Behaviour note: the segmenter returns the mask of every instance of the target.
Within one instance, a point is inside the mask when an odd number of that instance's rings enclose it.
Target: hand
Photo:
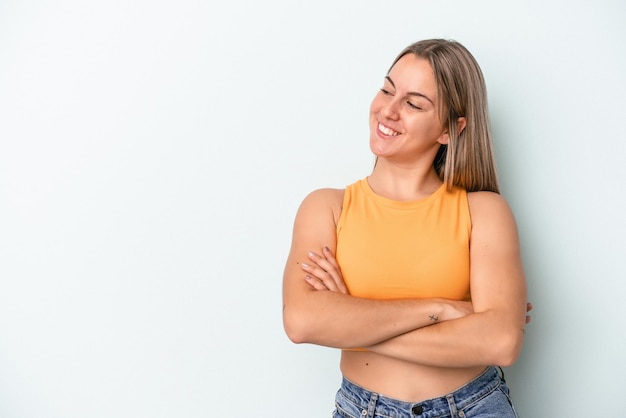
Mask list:
[[[473,313],[473,307],[471,302],[459,301],[445,300],[448,308],[445,312],[443,320],[447,320],[460,318]],[[533,308],[532,303],[528,302],[526,308],[526,313],[530,312]],[[525,319],[525,323],[528,324],[531,322],[531,315],[526,315]]]
[[[435,299],[444,303],[445,307],[443,312],[442,317],[437,320],[432,320],[435,322],[450,320],[461,318],[474,313],[473,306],[471,302],[467,301],[460,301],[445,299]]]
[[[302,270],[306,272],[305,280],[316,290],[326,290],[338,292],[345,294],[349,294],[346,286],[339,266],[334,256],[328,247],[323,247],[323,255],[319,255],[313,252],[308,252],[308,257],[311,263],[300,263]]]

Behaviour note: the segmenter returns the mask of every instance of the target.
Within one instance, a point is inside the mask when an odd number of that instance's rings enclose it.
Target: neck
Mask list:
[[[368,178],[368,182],[373,191],[382,196],[393,200],[404,201],[410,201],[422,199],[434,193],[441,185],[442,181],[433,168],[432,163],[422,166],[415,166],[407,167],[395,164],[383,158],[379,158],[374,168],[372,173]]]

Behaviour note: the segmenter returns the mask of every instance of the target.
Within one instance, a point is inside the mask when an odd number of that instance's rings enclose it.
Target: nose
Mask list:
[[[398,107],[399,109],[399,104],[397,100],[393,99],[392,99],[385,103],[381,110],[381,114],[386,118],[393,120],[397,120],[399,116]]]

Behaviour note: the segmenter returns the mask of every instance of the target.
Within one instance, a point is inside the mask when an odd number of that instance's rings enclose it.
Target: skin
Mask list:
[[[467,193],[472,220],[470,247],[470,274],[472,302],[437,299],[374,300],[350,296],[334,255],[336,248],[336,225],[340,215],[344,190],[322,189],[313,192],[302,202],[295,219],[292,243],[283,278],[283,318],[287,336],[296,343],[310,343],[342,349],[341,370],[344,376],[362,386],[388,396],[414,402],[446,394],[473,379],[489,365],[510,366],[519,355],[523,341],[523,330],[527,321],[526,287],[520,255],[516,225],[510,209],[501,195],[489,192]],[[442,183],[432,166],[438,148],[449,140],[438,116],[437,90],[432,69],[427,61],[409,54],[398,61],[385,79],[383,87],[375,96],[370,107],[370,149],[379,159],[367,181],[376,194],[398,201],[414,201],[430,196]],[[465,118],[457,120],[459,129],[465,128]]]

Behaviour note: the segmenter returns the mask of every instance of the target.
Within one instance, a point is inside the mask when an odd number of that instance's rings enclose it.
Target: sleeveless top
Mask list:
[[[347,187],[345,191],[342,210],[337,225],[337,245],[336,256],[351,296],[376,299],[425,298],[437,297],[458,300],[469,300],[469,270],[470,266],[469,249],[471,222],[466,191],[457,187],[448,192],[444,184],[431,195],[423,199],[406,202],[390,200],[374,193],[365,178]]]

